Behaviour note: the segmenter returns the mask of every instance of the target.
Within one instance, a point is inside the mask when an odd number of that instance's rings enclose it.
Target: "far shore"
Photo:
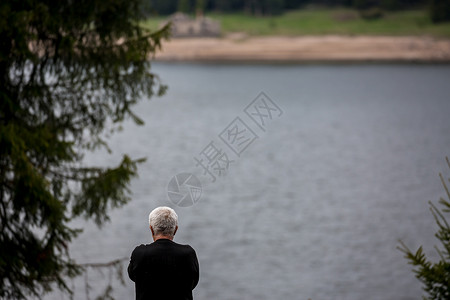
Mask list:
[[[450,63],[450,39],[439,39],[428,37],[407,36],[403,37],[383,36],[339,36],[335,35],[317,36],[300,36],[290,37],[284,36],[248,37],[243,34],[235,33],[222,38],[177,38],[162,42],[162,48],[155,56],[155,61],[184,62],[296,62],[300,63],[317,62],[417,62]]]

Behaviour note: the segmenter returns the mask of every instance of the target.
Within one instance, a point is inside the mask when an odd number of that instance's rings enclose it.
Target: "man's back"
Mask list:
[[[182,300],[192,299],[192,291],[198,283],[199,277],[199,267],[197,257],[193,248],[188,245],[180,245],[168,239],[159,239],[151,244],[137,246],[132,254],[128,272],[130,279],[134,281],[136,285],[136,299],[139,300],[161,299]]]

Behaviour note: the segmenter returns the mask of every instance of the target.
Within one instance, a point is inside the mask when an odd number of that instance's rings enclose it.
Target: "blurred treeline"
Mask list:
[[[429,9],[431,19],[435,22],[450,20],[450,0],[143,0],[142,11],[146,16],[165,15],[169,15],[178,11],[189,13],[219,12],[228,13],[243,13],[256,16],[266,16],[282,14],[285,10],[299,9],[316,6],[321,7],[344,7],[353,8],[362,11],[372,11],[375,13],[380,10],[388,10]]]

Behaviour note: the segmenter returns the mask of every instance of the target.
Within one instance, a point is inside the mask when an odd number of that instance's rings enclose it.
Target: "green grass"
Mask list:
[[[265,17],[255,17],[244,14],[227,14],[211,13],[206,15],[216,20],[220,21],[223,33],[238,32],[243,32],[252,36],[279,35],[321,35],[330,34],[353,35],[387,35],[391,36],[412,35],[422,35],[438,37],[450,38],[450,23],[445,23],[437,25],[432,23],[429,18],[426,10],[419,10],[392,12],[385,12],[382,18],[375,20],[365,20],[360,17],[357,11],[348,9],[305,9],[286,12],[281,16]],[[158,24],[165,19],[161,17],[156,18],[152,18],[143,23],[147,28],[154,29],[158,28]]]
[[[142,26],[150,30],[157,30],[162,22],[163,22],[168,18],[162,17],[152,17],[140,23]]]

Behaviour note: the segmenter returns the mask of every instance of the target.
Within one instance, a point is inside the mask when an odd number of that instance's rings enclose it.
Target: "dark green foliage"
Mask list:
[[[284,8],[284,0],[246,0],[245,3],[244,9],[247,14],[258,16],[276,15],[282,13]]]
[[[353,0],[353,4],[356,9],[358,9],[359,13],[361,17],[362,18],[366,20],[375,20],[380,18],[384,15],[380,7],[380,2],[382,1],[376,0]]]
[[[441,180],[449,200],[441,198],[439,202],[443,208],[439,209],[430,201],[430,209],[438,226],[438,232],[434,235],[439,239],[444,249],[439,249],[436,247],[440,257],[440,261],[433,263],[427,258],[421,246],[414,254],[404,243],[401,242],[400,250],[405,253],[405,257],[415,268],[416,277],[424,284],[423,290],[429,295],[423,299],[446,300],[450,299],[450,226],[444,214],[450,213],[450,193],[446,182],[441,173],[440,176]],[[448,158],[446,158],[448,166],[450,169],[450,162]],[[446,181],[450,182],[450,178]]]
[[[430,14],[431,18],[434,23],[446,22],[450,21],[450,0],[430,0]]]
[[[158,15],[168,15],[173,13],[177,11],[178,7],[178,4],[179,0],[142,0],[149,2],[153,12]]]
[[[356,9],[361,10],[366,10],[372,8],[381,6],[380,5],[380,1],[378,0],[353,0],[353,5]]]
[[[195,3],[195,9],[196,13],[202,15],[204,12],[206,8],[207,2],[206,0],[196,0]]]
[[[380,6],[387,10],[398,10],[402,8],[402,1],[396,0],[382,0],[380,4],[382,5]]]
[[[177,7],[177,11],[179,11],[185,13],[190,13],[191,11],[191,4],[189,0],[179,0],[178,3]]]
[[[423,7],[429,3],[429,0],[200,0],[143,0],[143,8],[146,14],[161,15],[169,15],[179,11],[191,13],[197,10],[200,3],[205,12],[217,11],[222,12],[244,12],[248,14],[261,16],[262,15],[275,15],[280,14],[288,10],[302,8],[309,5],[313,6],[340,7],[351,7],[362,10],[370,9],[376,7],[385,10],[396,10]],[[444,2],[449,0],[430,0],[436,2]]]
[[[365,10],[360,10],[359,13],[361,17],[362,18],[366,20],[372,20],[381,19],[379,18],[383,17],[383,12],[380,8],[376,7],[371,7],[373,8],[363,9]]]
[[[215,10],[223,12],[228,12],[243,11],[244,7],[245,1],[239,0],[217,0],[213,1],[209,1],[209,2],[211,6],[211,10]]]
[[[294,9],[299,8],[310,2],[309,0],[285,0],[284,3],[284,8],[287,9]]]
[[[391,10],[410,9],[414,8],[423,7],[428,3],[428,0],[353,0],[353,6],[358,9],[369,9],[375,7],[381,8],[385,10]]]
[[[140,4],[138,0],[1,0],[0,5],[0,233],[0,299],[23,299],[31,295],[39,298],[54,286],[70,292],[63,278],[78,275],[82,268],[69,258],[69,243],[81,231],[70,228],[69,223],[75,217],[93,218],[99,226],[108,219],[108,209],[124,205],[130,199],[127,187],[132,177],[136,175],[138,161],[125,156],[117,167],[111,168],[84,166],[82,162],[83,152],[107,146],[103,138],[105,131],[113,130],[126,118],[143,123],[131,110],[137,100],[165,92],[155,75],[149,72],[149,55],[156,50],[167,33],[167,28],[152,33],[146,32],[138,26]]]
[[[284,8],[284,4],[285,0],[265,0],[264,2],[263,0],[264,7],[264,11],[265,15],[278,15],[282,13]]]

